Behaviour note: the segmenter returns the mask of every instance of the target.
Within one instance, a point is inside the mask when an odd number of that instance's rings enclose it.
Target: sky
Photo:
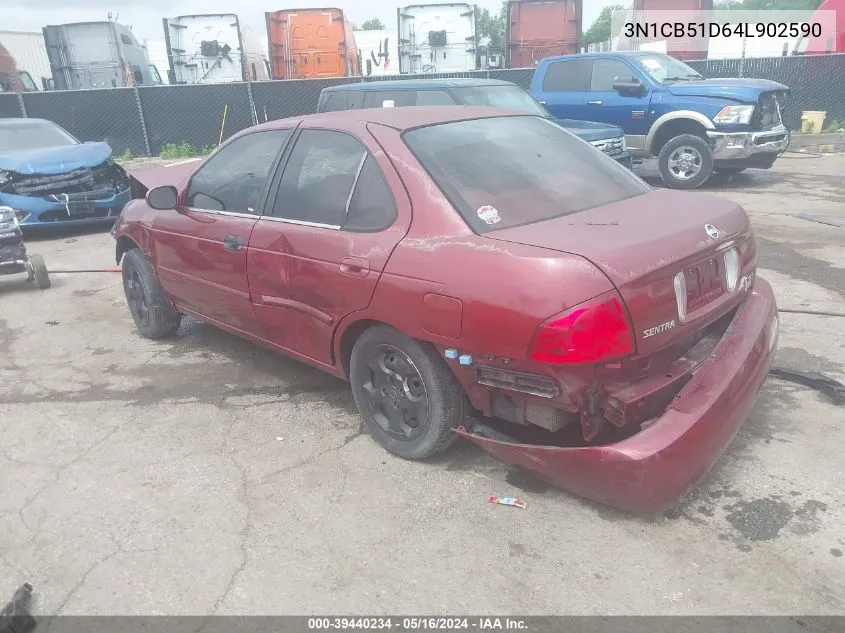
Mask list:
[[[266,34],[264,12],[290,8],[303,8],[335,6],[344,10],[351,21],[359,23],[377,17],[390,28],[395,28],[397,6],[416,3],[424,4],[426,0],[400,0],[394,4],[379,0],[289,0],[79,0],[75,3],[67,0],[0,0],[0,30],[39,31],[43,25],[106,20],[110,11],[116,21],[133,27],[133,32],[138,40],[163,38],[161,17],[205,13],[237,13],[240,20],[262,35]],[[583,0],[583,24],[585,31],[606,4],[614,4],[613,0]],[[497,10],[502,4],[497,0],[475,0],[479,6]]]

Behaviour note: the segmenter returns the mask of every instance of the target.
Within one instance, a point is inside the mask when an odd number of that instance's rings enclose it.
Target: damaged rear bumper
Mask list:
[[[611,445],[570,448],[516,443],[490,439],[462,427],[457,432],[503,461],[518,465],[535,472],[547,480],[575,494],[628,511],[647,514],[661,511],[673,503],[712,466],[732,439],[751,410],[772,363],[778,335],[777,309],[771,287],[765,280],[757,278],[754,287],[706,364],[678,394],[662,416],[634,436]]]

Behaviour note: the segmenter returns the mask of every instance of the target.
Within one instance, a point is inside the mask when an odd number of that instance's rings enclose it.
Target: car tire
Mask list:
[[[443,359],[430,344],[415,341],[390,326],[374,326],[361,334],[353,348],[350,361],[350,381],[356,404],[372,436],[391,453],[410,460],[424,459],[443,451],[453,443],[458,436],[452,431],[463,424],[470,406],[462,388]]]
[[[715,167],[714,170],[718,173],[726,176],[730,176],[738,174],[744,171],[747,168],[741,167]]]
[[[675,189],[695,189],[704,184],[712,174],[714,169],[712,151],[708,143],[701,137],[691,134],[683,134],[670,139],[661,149],[658,156],[658,167],[661,178],[667,187]]]
[[[41,255],[34,254],[29,257],[29,263],[35,283],[39,289],[44,290],[50,288],[51,283],[45,261]]]
[[[159,284],[152,266],[142,252],[135,248],[126,252],[123,259],[122,271],[124,290],[129,309],[137,328],[142,335],[151,339],[159,339],[175,334],[181,323],[181,316],[173,307]]]

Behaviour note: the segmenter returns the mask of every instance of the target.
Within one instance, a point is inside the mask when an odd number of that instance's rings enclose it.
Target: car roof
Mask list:
[[[408,106],[406,107],[359,109],[327,112],[275,120],[255,126],[244,131],[264,130],[290,127],[291,122],[298,122],[302,124],[315,123],[322,125],[346,125],[358,123],[370,123],[383,125],[402,131],[422,126],[482,118],[492,118],[508,116],[533,116],[522,111],[483,106]]]
[[[373,81],[345,84],[327,87],[322,90],[322,93],[352,91],[395,90],[412,90],[427,89],[473,87],[500,86],[514,86],[514,83],[501,80],[477,78],[455,78],[453,79],[417,79]]]
[[[551,61],[557,61],[570,59],[604,57],[627,57],[632,58],[637,57],[659,55],[667,55],[656,51],[605,51],[603,52],[591,52],[554,56],[543,59],[544,62]]]
[[[28,118],[12,117],[0,117],[0,125],[8,127],[21,126],[31,122],[48,124],[50,125],[57,126],[57,124],[46,119],[26,117]]]

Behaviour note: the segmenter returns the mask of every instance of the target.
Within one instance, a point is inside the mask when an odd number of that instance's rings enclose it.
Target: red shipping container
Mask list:
[[[543,58],[559,55],[577,53],[581,37],[582,19],[582,0],[560,0],[554,1],[534,0],[512,1],[508,4],[507,45],[507,67],[512,68],[522,68],[533,67]]]

